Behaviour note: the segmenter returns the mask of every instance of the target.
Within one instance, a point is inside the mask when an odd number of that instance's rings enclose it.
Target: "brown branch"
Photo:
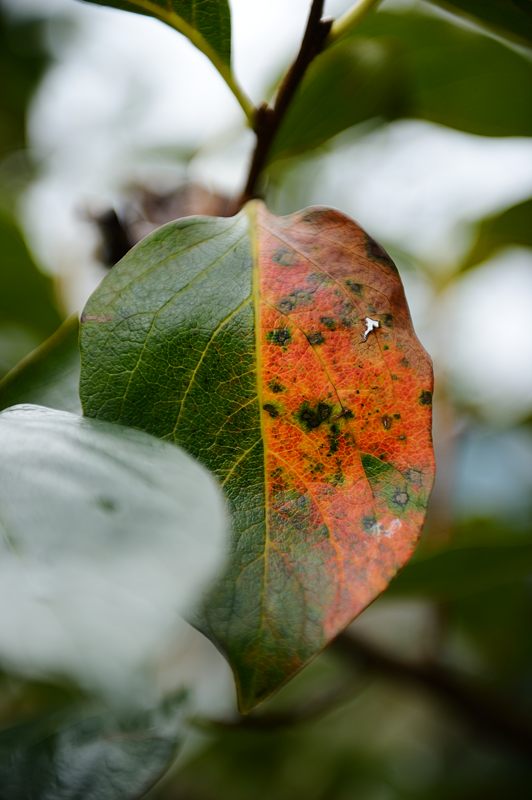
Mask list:
[[[403,659],[368,642],[343,632],[332,644],[331,648],[351,665],[365,672],[367,677],[383,677],[426,693],[440,702],[482,737],[528,757],[532,756],[532,723],[501,698],[480,689],[464,676],[437,663],[414,662]],[[295,726],[319,719],[359,694],[367,684],[360,680],[355,684],[351,683],[340,685],[306,703],[285,712],[253,714],[231,720],[194,720],[197,725],[208,729],[272,731]]]
[[[208,729],[257,730],[265,732],[294,727],[320,719],[337,708],[352,700],[367,686],[367,681],[362,682],[358,679],[355,684],[351,681],[337,686],[287,711],[252,714],[227,720],[210,720],[196,719],[195,724]]]
[[[374,675],[380,675],[417,689],[422,689],[452,711],[482,736],[528,756],[532,756],[532,721],[527,719],[517,710],[512,708],[508,702],[479,688],[465,677],[437,663],[417,663],[405,660],[374,645],[344,632],[333,643],[332,648],[350,663],[369,671]]]
[[[259,179],[265,167],[275,137],[293,98],[311,62],[323,49],[333,21],[322,19],[324,0],[313,0],[303,38],[298,55],[286,74],[278,91],[273,108],[265,104],[256,109],[254,128],[257,138],[256,145],[252,158],[246,184],[239,202],[239,207],[249,200],[257,196]]]

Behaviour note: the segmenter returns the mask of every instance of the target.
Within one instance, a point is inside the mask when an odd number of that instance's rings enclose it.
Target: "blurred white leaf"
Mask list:
[[[68,676],[87,688],[127,695],[135,687],[142,691],[151,685],[155,665],[179,636],[188,635],[188,625],[179,617],[195,604],[224,559],[226,524],[222,496],[210,475],[182,450],[138,431],[36,406],[17,406],[0,414],[0,604],[4,610],[0,624],[0,665],[32,677],[47,675]]]

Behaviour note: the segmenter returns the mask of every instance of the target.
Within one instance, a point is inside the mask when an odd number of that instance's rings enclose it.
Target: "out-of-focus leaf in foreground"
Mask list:
[[[87,688],[128,696],[137,681],[144,688],[144,670],[158,660],[180,623],[179,614],[185,612],[221,565],[225,547],[225,522],[221,496],[210,475],[183,451],[141,432],[36,406],[18,406],[0,413],[0,605],[11,610],[0,620],[0,667],[32,677],[55,675],[67,677]]]
[[[139,427],[183,446],[218,476],[229,500],[233,526],[232,559],[225,576],[210,596],[200,625],[228,657],[236,676],[242,709],[248,710],[297,672],[380,593],[411,554],[420,532],[433,478],[431,432],[432,371],[430,361],[414,334],[399,275],[389,257],[357,224],[335,211],[317,208],[278,218],[259,203],[250,203],[235,219],[187,218],[164,226],[137,245],[104,280],[83,311],[81,397],[85,414]]]
[[[80,360],[78,343],[79,325],[77,317],[73,316],[66,321],[53,335],[15,367],[0,381],[0,410],[19,404],[30,403],[75,413],[81,413],[81,408],[78,389],[79,385]]]
[[[68,714],[56,714],[0,732],[0,783],[2,800],[20,800],[25,797],[35,800],[126,800],[142,797],[164,773],[174,758],[181,739],[181,709],[184,695],[180,695],[152,710],[128,715],[114,711],[107,711],[87,716]]]

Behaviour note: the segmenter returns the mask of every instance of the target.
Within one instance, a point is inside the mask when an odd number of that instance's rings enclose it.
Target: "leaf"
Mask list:
[[[72,316],[46,341],[24,359],[0,381],[0,410],[22,403],[33,403],[81,414],[81,408],[78,389],[80,365],[78,341],[79,331],[79,324],[76,316]]]
[[[53,332],[61,322],[61,318],[55,305],[51,281],[38,268],[28,250],[18,226],[8,215],[0,210],[0,377],[17,363],[25,354]],[[17,332],[21,341],[21,348],[13,347],[12,340]]]
[[[506,0],[430,0],[434,3],[458,14],[462,14],[476,22],[486,26],[494,31],[517,42],[532,46],[532,0],[514,0],[510,2]]]
[[[142,797],[164,773],[174,759],[182,737],[181,707],[183,703],[183,693],[152,710],[126,716],[115,711],[108,711],[90,716],[54,715],[0,732],[0,784],[2,788],[2,800],[19,800],[30,797],[35,800],[125,800]]]
[[[358,123],[372,119],[389,120],[401,115],[406,109],[406,84],[403,73],[401,58],[397,58],[397,48],[388,42],[369,39],[349,39],[330,47],[312,63],[302,84],[288,110],[272,146],[270,161],[298,154],[321,145],[340,132]]]
[[[413,13],[379,13],[367,17],[357,29],[357,36],[382,38],[397,47],[398,64],[402,61],[407,80],[406,90],[409,97],[409,116],[427,120],[474,134],[492,136],[526,136],[532,134],[532,96],[529,89],[532,79],[532,63],[531,59],[497,41],[473,30],[461,27],[445,20]]]
[[[231,59],[231,20],[228,0],[84,0],[87,2],[152,16],[164,22],[183,34],[219,68],[220,63],[228,67]]]
[[[137,245],[102,282],[83,311],[81,331],[81,400],[86,415],[128,423],[183,446],[217,475],[224,487],[232,515],[233,541],[230,566],[207,604],[200,626],[227,656],[235,673],[242,710],[248,710],[298,671],[379,594],[410,555],[418,537],[432,483],[433,463],[430,433],[432,374],[430,361],[414,335],[398,272],[384,251],[353,222],[336,211],[317,208],[277,219],[259,203],[250,203],[235,219],[189,218],[167,224]],[[380,324],[363,342],[367,315]]]
[[[55,675],[71,678],[84,687],[125,697],[144,688],[145,669],[165,651],[183,612],[196,600],[220,566],[225,549],[225,523],[220,494],[210,476],[183,451],[138,431],[36,406],[19,406],[0,413],[0,605],[11,610],[0,623],[0,667],[32,676]]]
[[[32,96],[50,62],[50,54],[45,33],[46,23],[44,19],[30,13],[23,16],[15,15],[7,8],[7,4],[1,4],[0,9],[0,82],[2,86],[2,115],[0,125],[0,158],[9,153],[26,147],[27,112]],[[3,174],[0,196],[5,192],[7,182]]]
[[[532,248],[532,199],[528,199],[501,212],[484,219],[478,227],[474,243],[461,265],[461,269],[465,270],[475,266],[487,260],[497,253],[497,251],[506,247],[518,246]]]
[[[389,589],[389,598],[412,596],[446,601],[478,593],[498,586],[510,584],[529,577],[532,569],[532,543],[521,544],[454,548],[409,563],[394,580]]]
[[[444,19],[419,14],[380,11],[367,17],[352,33],[326,49],[311,65],[291,105],[272,147],[270,162],[315,148],[349,127],[364,121],[382,122],[402,117],[423,119],[475,134],[494,136],[530,135],[532,131],[532,99],[528,88],[532,81],[532,64],[529,58],[480,33],[460,27]]]

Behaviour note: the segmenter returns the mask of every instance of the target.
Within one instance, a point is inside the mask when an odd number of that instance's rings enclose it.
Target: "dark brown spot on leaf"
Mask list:
[[[317,331],[319,332],[314,332],[307,335],[307,339],[311,345],[319,345],[323,344],[325,340],[321,332]]]
[[[296,255],[294,251],[285,247],[281,247],[274,252],[272,256],[272,260],[276,263],[282,266],[291,266],[295,263],[296,259]]]
[[[318,427],[324,422],[330,418],[332,411],[332,407],[328,404],[320,401],[315,407],[311,406],[308,402],[304,401],[297,412],[296,417],[302,426],[308,431],[312,430]]]
[[[268,342],[281,346],[287,345],[291,340],[291,335],[289,330],[285,328],[278,328],[268,332],[266,337]]]
[[[345,282],[349,289],[354,293],[359,296],[361,296],[363,288],[361,284],[348,279]]]
[[[381,245],[369,236],[366,237],[366,251],[369,258],[377,261],[390,267],[395,272],[397,271],[396,267],[391,258]]]
[[[279,417],[279,413],[280,413],[278,409],[274,404],[267,403],[263,405],[263,409],[268,413],[270,417],[275,418]]]
[[[403,489],[396,491],[392,498],[392,502],[399,507],[404,508],[407,504],[409,500],[409,496],[406,490]]]

